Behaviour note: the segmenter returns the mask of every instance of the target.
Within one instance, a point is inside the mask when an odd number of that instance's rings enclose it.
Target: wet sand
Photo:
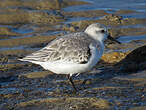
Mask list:
[[[145,110],[146,108],[146,60],[146,17],[144,16],[145,12],[141,12],[137,10],[127,9],[121,9],[117,10],[111,9],[110,10],[102,9],[76,10],[81,7],[91,7],[95,5],[90,2],[68,0],[46,0],[36,1],[32,0],[28,1],[12,0],[0,1],[1,10],[0,11],[0,110],[66,110],[130,110]],[[56,38],[67,33],[82,31],[90,24],[98,22],[108,26],[110,34],[123,43],[120,45],[110,41],[106,41],[106,47],[105,52],[102,58],[92,71],[81,74],[73,79],[79,91],[78,93],[74,93],[70,84],[65,75],[57,75],[49,71],[47,71],[38,65],[33,64],[26,62],[19,62],[17,59],[33,52],[47,45],[47,43]],[[65,11],[69,8],[71,10],[75,7],[75,11]]]

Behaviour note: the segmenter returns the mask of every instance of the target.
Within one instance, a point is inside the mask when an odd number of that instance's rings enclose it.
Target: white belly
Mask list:
[[[87,63],[83,64],[79,64],[67,62],[60,61],[54,62],[45,62],[39,63],[44,69],[49,70],[57,74],[70,74],[81,73],[91,70],[97,63],[101,57],[103,53],[103,48],[102,50],[98,50],[98,49],[92,46],[90,46],[91,52],[92,53],[91,57]]]

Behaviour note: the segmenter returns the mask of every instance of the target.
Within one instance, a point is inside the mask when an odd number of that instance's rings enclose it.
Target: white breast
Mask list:
[[[61,61],[51,62],[44,62],[39,64],[43,67],[43,68],[51,71],[57,74],[69,74],[82,73],[92,69],[94,67],[101,57],[102,56],[104,47],[103,47],[101,43],[100,47],[100,51],[99,49],[95,47],[95,45],[90,44],[89,49],[90,47],[91,53],[91,57],[88,62],[89,63],[82,64],[78,64],[74,63],[66,62],[59,60]]]

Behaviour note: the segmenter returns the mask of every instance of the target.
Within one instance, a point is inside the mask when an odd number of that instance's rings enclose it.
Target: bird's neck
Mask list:
[[[102,43],[103,45],[104,39],[104,35],[102,34],[98,34],[94,32],[91,31],[91,32],[87,30],[85,30],[86,35],[87,34],[93,39],[98,42]]]
[[[97,35],[92,36],[95,40],[100,42],[103,43],[104,41],[104,35],[102,34],[97,34],[99,35],[95,34]]]

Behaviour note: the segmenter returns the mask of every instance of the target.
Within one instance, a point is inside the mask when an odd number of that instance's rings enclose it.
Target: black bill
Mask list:
[[[107,38],[120,44],[122,43],[120,42],[112,37],[111,37],[110,33]]]

